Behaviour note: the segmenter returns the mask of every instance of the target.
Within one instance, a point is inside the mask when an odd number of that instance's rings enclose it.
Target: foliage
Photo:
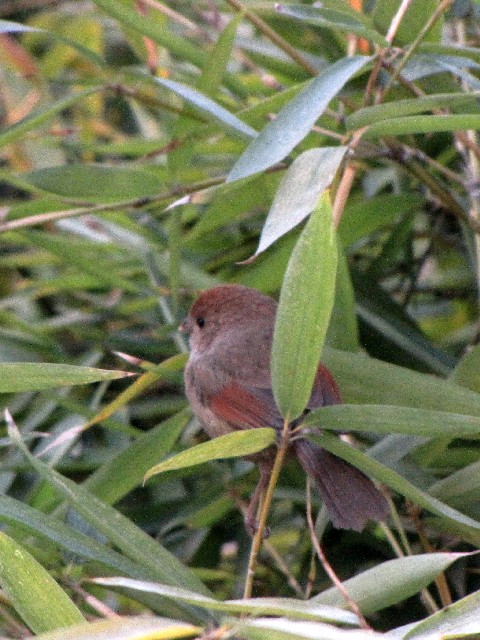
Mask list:
[[[480,635],[478,559],[473,552],[480,544],[480,404],[478,326],[480,275],[479,124],[479,2],[472,0],[379,0],[363,3],[327,0],[321,4],[226,3],[142,0],[42,1],[16,0],[0,4],[1,151],[0,294],[0,397],[6,418],[1,439],[0,534],[1,634],[24,638],[30,631],[44,638],[97,638],[181,638],[213,632],[217,638],[361,638],[463,637]],[[320,353],[338,381],[346,404],[313,411],[307,418],[308,436],[379,480],[392,501],[387,524],[370,524],[362,534],[332,530],[317,495],[307,507],[318,511],[316,532],[334,568],[375,633],[349,607],[314,556],[306,520],[305,479],[292,460],[285,463],[269,513],[271,537],[264,541],[255,576],[254,598],[238,599],[243,591],[250,544],[240,515],[257,477],[252,464],[228,452],[253,451],[273,441],[270,428],[208,443],[186,409],[181,377],[188,347],[176,328],[198,290],[225,281],[244,283],[281,298],[272,362],[275,397],[285,417],[301,414]],[[334,431],[351,433],[339,440]]]

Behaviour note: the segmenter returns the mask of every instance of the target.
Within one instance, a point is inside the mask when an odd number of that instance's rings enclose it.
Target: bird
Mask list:
[[[239,430],[272,427],[280,434],[283,429],[284,421],[276,404],[272,389],[270,361],[277,305],[274,299],[252,288],[237,284],[222,284],[202,291],[178,329],[189,336],[190,352],[184,372],[185,391],[193,412],[211,439]],[[347,462],[299,435],[292,439],[289,445],[289,454],[296,457],[305,471],[316,483],[334,528],[361,531],[369,520],[384,521],[389,510],[385,496],[365,474]],[[260,479],[250,501],[245,520],[247,530],[252,536],[256,529],[256,509],[260,498],[268,484],[277,448],[273,445],[262,451],[247,457],[259,466]],[[331,373],[323,364],[319,364],[305,414],[313,409],[341,403],[340,391]]]

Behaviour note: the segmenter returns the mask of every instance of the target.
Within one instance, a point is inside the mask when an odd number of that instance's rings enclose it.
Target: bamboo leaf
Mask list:
[[[320,196],[331,183],[347,149],[341,146],[311,149],[303,153],[294,161],[285,174],[280,184],[262,230],[259,244],[254,256],[264,251],[277,240],[296,226],[312,212],[316,205]]]
[[[276,402],[284,418],[291,420],[301,414],[308,402],[327,330],[333,305],[337,260],[337,245],[333,227],[332,212],[328,194],[325,193],[309,219],[292,253],[283,282],[273,338],[271,368],[273,389]]]
[[[16,610],[29,627],[36,633],[68,627],[72,625],[84,622],[84,617],[68,596],[58,585],[44,568],[22,547],[15,541],[4,533],[0,531],[0,584]]]
[[[348,431],[363,431],[386,434],[393,433],[399,433],[430,437],[480,437],[480,417],[422,409],[418,409],[407,407],[369,404],[365,405],[354,405],[343,404],[332,406],[328,406],[312,411],[305,420],[305,425],[313,425],[326,429],[343,432]]]
[[[108,619],[98,620],[68,628],[68,637],[64,631],[57,631],[37,636],[37,640],[68,640],[89,640],[173,640],[201,635],[203,629],[181,621],[157,617],[142,615],[140,616],[117,616]]]
[[[359,56],[353,56],[339,61],[330,66],[311,82],[280,111],[275,119],[265,127],[262,131],[248,147],[236,163],[227,178],[227,182],[244,178],[264,170],[283,160],[308,133],[315,122],[325,110],[330,102],[341,90],[351,77],[365,66],[371,58]]]
[[[6,393],[30,391],[35,391],[57,387],[90,384],[95,382],[112,380],[131,376],[135,374],[123,371],[98,369],[90,367],[48,363],[0,363],[0,393]]]
[[[204,463],[212,460],[236,457],[242,457],[256,453],[275,443],[275,431],[271,428],[258,428],[252,430],[238,431],[222,436],[217,437],[204,443],[192,447],[156,465],[147,471],[144,477],[145,481],[157,474],[167,471],[184,468]]]
[[[430,554],[414,555],[387,561],[347,580],[343,584],[349,595],[358,605],[364,615],[369,615],[384,608],[394,605],[411,596],[430,584],[438,574],[444,571],[459,558],[466,557],[464,553],[428,553]],[[335,586],[315,596],[311,600],[334,606],[345,607],[345,600]]]

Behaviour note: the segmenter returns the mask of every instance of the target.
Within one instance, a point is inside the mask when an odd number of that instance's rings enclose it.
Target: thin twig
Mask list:
[[[336,191],[332,214],[335,227],[338,227],[356,175],[358,169],[356,164],[347,163]],[[354,133],[352,140],[349,146],[349,151],[351,155],[360,142],[362,135],[366,128],[362,128]]]
[[[253,538],[250,554],[244,590],[243,598],[246,599],[252,597],[253,586],[253,582],[257,565],[258,554],[261,546],[273,496],[288,448],[289,444],[289,425],[288,420],[285,420],[280,443],[277,450],[268,486],[264,496],[260,503],[258,523],[258,527]]]
[[[368,105],[380,72],[386,54],[388,49],[384,48],[379,50],[376,62],[368,79],[364,97],[364,106]],[[403,0],[395,15],[393,16],[387,32],[386,38],[387,42],[391,45],[403,18],[412,0]],[[382,101],[378,95],[376,102]]]
[[[183,188],[176,188],[175,191],[161,193],[155,196],[150,196],[137,198],[130,200],[111,203],[43,213],[5,222],[0,224],[0,233],[10,231],[21,228],[29,227],[56,221],[67,218],[89,215],[120,209],[131,208],[141,208],[164,201],[167,201],[173,197],[191,193],[217,185],[222,183],[225,179],[220,177],[207,180],[203,182]]]
[[[417,49],[423,39],[441,16],[449,7],[454,0],[442,0],[409,47],[391,76],[382,94],[382,99],[383,99],[392,86],[403,69]]]
[[[312,515],[311,502],[311,482],[309,477],[307,477],[307,504],[306,515],[312,544],[325,571],[332,582],[338,589],[352,611],[358,618],[363,629],[371,631],[372,629],[363,615],[357,603],[351,597],[343,584],[328,561],[326,557],[316,534]]]
[[[289,585],[293,590],[297,596],[303,599],[305,598],[305,594],[301,586],[294,576],[291,572],[289,567],[278,552],[273,545],[268,539],[263,539],[263,548],[266,554],[270,555],[270,556],[280,572],[286,577]],[[244,500],[240,499],[238,495],[232,490],[229,493],[233,498],[237,507],[245,518],[248,509]]]
[[[303,56],[283,38],[262,19],[254,13],[250,11],[238,0],[226,0],[227,3],[238,11],[243,13],[246,19],[250,22],[269,39],[282,50],[303,69],[313,76],[318,75],[318,70]]]

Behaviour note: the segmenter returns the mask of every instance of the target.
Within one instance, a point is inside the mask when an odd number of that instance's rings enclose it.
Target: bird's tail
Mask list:
[[[369,519],[376,520],[382,520],[387,516],[389,508],[386,499],[369,478],[356,468],[340,458],[304,439],[298,439],[294,444],[296,454],[306,473],[315,480],[321,494],[334,527],[361,531]]]

